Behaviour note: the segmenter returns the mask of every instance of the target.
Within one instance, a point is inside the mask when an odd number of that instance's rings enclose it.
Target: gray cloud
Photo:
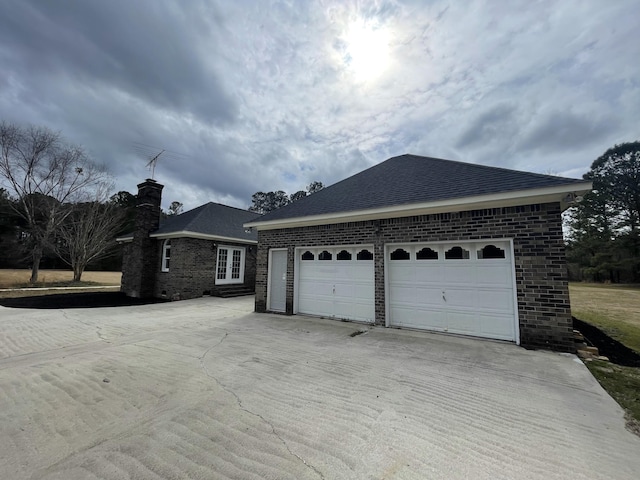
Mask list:
[[[570,112],[551,111],[545,118],[541,119],[523,139],[520,145],[522,149],[530,149],[542,152],[562,152],[587,145],[598,144],[602,145],[601,141],[613,132],[619,128],[617,119],[604,115],[594,116],[580,115]]]
[[[538,171],[555,171],[580,176],[597,156],[615,143],[637,139],[640,128],[640,77],[636,60],[640,34],[635,24],[636,0],[600,1],[569,0],[561,3],[504,3],[395,0],[371,1],[257,1],[223,2],[211,0],[67,1],[6,0],[0,3],[0,119],[49,126],[74,142],[83,144],[97,160],[108,164],[117,180],[117,188],[131,191],[146,176],[145,159],[132,149],[136,142],[182,154],[172,160],[160,158],[155,177],[165,184],[165,203],[179,199],[189,208],[211,200],[245,207],[256,190],[298,191],[315,179],[329,185],[393,155],[412,153]],[[388,33],[388,55],[376,51],[371,74],[364,76],[355,71],[347,33],[356,24]]]
[[[504,104],[499,104],[475,118],[462,134],[455,147],[462,148],[478,146],[482,147],[497,140],[507,137],[512,137],[516,133],[517,126],[516,109],[514,105]]]
[[[219,81],[217,72],[207,64],[199,44],[204,40],[210,41],[211,53],[215,55],[222,49],[216,34],[217,25],[214,17],[210,25],[201,25],[199,38],[193,34],[190,20],[194,20],[195,15],[187,15],[170,3],[155,1],[123,1],[93,2],[80,0],[61,3],[16,0],[8,2],[3,8],[4,21],[0,21],[0,40],[3,45],[3,57],[8,57],[18,74],[36,89],[47,89],[52,82],[89,84],[96,88],[117,89],[152,103],[160,108],[198,117],[207,122],[228,122],[233,120],[235,113],[234,103]]]

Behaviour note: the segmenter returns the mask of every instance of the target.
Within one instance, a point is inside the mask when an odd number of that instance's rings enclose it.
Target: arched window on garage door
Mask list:
[[[390,259],[392,260],[409,260],[410,256],[409,252],[401,248],[399,248],[390,253]]]
[[[357,260],[360,261],[373,260],[373,253],[366,249],[364,249],[357,253]]]
[[[332,254],[326,250],[324,250],[319,254],[318,259],[322,261],[332,260]]]
[[[428,247],[425,247],[417,252],[416,255],[416,259],[419,260],[437,260],[438,258],[438,252]]]
[[[445,252],[445,260],[452,260],[469,259],[469,251],[459,246],[455,246]]]
[[[502,249],[490,244],[477,251],[478,259],[505,259],[505,250]]]
[[[349,251],[345,250],[341,250],[337,255],[336,257],[338,261],[352,260],[352,255]]]

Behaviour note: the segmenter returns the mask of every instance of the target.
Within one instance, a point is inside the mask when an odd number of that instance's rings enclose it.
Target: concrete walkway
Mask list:
[[[230,299],[203,298],[189,301],[133,307],[63,310],[16,310],[0,306],[0,478],[5,479],[351,479],[637,479],[640,471],[640,438],[625,430],[622,411],[574,356],[527,350],[509,344],[362,326],[326,320],[252,313],[252,298]]]

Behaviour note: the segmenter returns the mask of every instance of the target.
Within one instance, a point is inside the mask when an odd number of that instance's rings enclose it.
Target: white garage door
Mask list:
[[[322,247],[304,248],[296,250],[297,260],[297,312],[307,314],[374,323],[375,314],[373,246],[358,246],[356,247]]]
[[[513,256],[510,241],[489,241],[471,243],[416,244],[387,246],[386,254],[388,281],[389,325],[477,336],[512,341],[516,341],[516,312],[514,296]]]

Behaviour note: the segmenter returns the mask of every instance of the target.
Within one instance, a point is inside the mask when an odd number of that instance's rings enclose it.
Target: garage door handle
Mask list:
[[[335,285],[333,285],[333,294],[335,294]]]
[[[442,291],[442,297],[445,302],[446,302],[446,300],[445,291]]]

